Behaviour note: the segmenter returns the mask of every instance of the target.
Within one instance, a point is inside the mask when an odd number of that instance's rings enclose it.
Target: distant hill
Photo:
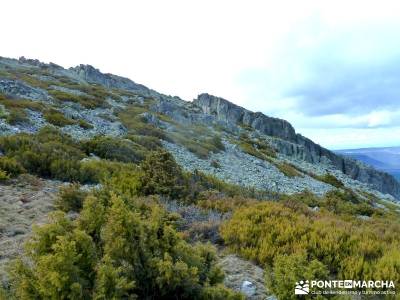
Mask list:
[[[383,147],[381,148],[371,148],[351,149],[339,150],[335,152],[361,161],[378,169],[389,173],[395,177],[400,181],[400,147]]]

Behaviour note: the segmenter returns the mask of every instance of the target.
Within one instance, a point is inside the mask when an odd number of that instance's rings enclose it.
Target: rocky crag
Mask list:
[[[92,66],[82,65],[69,69],[65,69],[53,63],[45,64],[36,60],[0,58],[0,97],[5,101],[0,101],[0,135],[9,135],[21,132],[33,133],[45,126],[54,126],[78,139],[86,139],[97,135],[124,136],[133,130],[129,124],[138,117],[147,124],[150,124],[163,133],[158,135],[164,147],[174,155],[176,159],[185,169],[192,170],[197,169],[214,175],[229,182],[280,193],[293,193],[308,190],[317,194],[322,194],[337,187],[324,179],[325,174],[333,175],[347,187],[360,194],[371,193],[381,198],[392,200],[400,199],[400,184],[390,175],[372,168],[352,159],[343,157],[326,149],[297,133],[290,123],[284,120],[269,117],[259,112],[251,112],[224,99],[207,94],[201,94],[192,102],[161,94],[129,79],[110,74],[103,74]],[[46,117],[49,111],[62,115],[69,122],[53,122],[54,118]],[[221,141],[215,146],[216,135]]]

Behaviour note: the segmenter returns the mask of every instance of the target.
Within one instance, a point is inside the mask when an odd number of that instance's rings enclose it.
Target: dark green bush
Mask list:
[[[10,99],[5,96],[0,95],[0,104],[1,104],[8,109],[13,110],[19,110],[30,109],[36,111],[41,111],[44,109],[44,105],[40,102],[24,99]]]
[[[220,136],[216,135],[206,140],[207,143],[213,146],[213,152],[215,153],[226,150],[225,149],[225,147]]]
[[[94,127],[93,125],[89,123],[84,120],[80,119],[82,120],[78,120],[78,124],[81,128],[86,129],[93,129]]]
[[[333,175],[329,173],[324,174],[326,175],[316,175],[315,177],[316,179],[331,185],[337,188],[343,188],[344,186],[343,182],[342,182]]]
[[[73,102],[78,103],[85,107],[89,109],[93,109],[97,107],[108,107],[108,103],[106,102],[105,98],[93,96],[91,95],[78,95],[72,94],[57,90],[49,90],[49,94],[56,99],[62,102]]]
[[[139,162],[144,159],[145,153],[145,149],[141,146],[131,141],[126,139],[116,138],[104,136],[98,136],[84,143],[83,147],[86,151],[87,155],[92,153],[102,158],[111,160],[115,160],[123,162]]]
[[[175,161],[173,157],[169,152],[161,150],[150,153],[141,164],[141,169],[144,173],[141,179],[141,192],[145,195],[159,194],[175,199],[183,199],[186,195],[185,181],[182,170],[178,164]]]
[[[124,172],[136,172],[138,168],[135,165],[131,164],[112,161],[92,159],[81,162],[80,167],[80,183],[98,183],[102,182],[111,177]]]
[[[164,132],[159,128],[154,125],[147,122],[147,121],[141,114],[147,111],[148,107],[135,105],[136,106],[131,106],[121,111],[118,115],[122,123],[129,131],[129,133],[136,135],[149,136],[155,137],[159,139],[164,139],[164,140],[168,139]]]
[[[88,193],[82,190],[80,184],[75,183],[65,186],[61,187],[58,196],[55,201],[55,204],[57,208],[65,212],[74,211],[79,212],[83,206],[83,202],[86,197]]]
[[[274,149],[269,145],[267,141],[258,139],[252,139],[246,134],[241,134],[239,138],[239,141],[232,141],[237,144],[238,144],[242,151],[257,158],[271,162],[273,162],[272,158],[276,158],[276,153]]]
[[[120,186],[120,180],[112,180],[107,189],[101,190],[87,197],[84,202],[83,208],[77,220],[72,222],[61,212],[53,213],[49,224],[34,228],[33,236],[25,246],[25,256],[30,260],[16,259],[10,268],[11,286],[10,292],[20,299],[213,299],[217,300],[230,299],[244,299],[241,295],[235,293],[221,285],[223,273],[216,265],[216,252],[211,246],[199,244],[193,246],[184,241],[174,228],[175,218],[150,199],[142,199],[125,193],[119,195],[124,188]]]
[[[153,150],[160,150],[158,149],[162,148],[162,144],[159,139],[153,136],[134,135],[130,135],[126,138],[128,138],[137,144],[138,144],[149,150],[155,151]]]
[[[7,123],[11,124],[12,125],[16,125],[26,123],[30,122],[29,121],[29,119],[26,113],[22,108],[21,110],[15,109],[11,109],[9,112],[9,113],[6,118]]]
[[[38,134],[32,135],[22,133],[12,136],[0,137],[0,150],[8,157],[16,160],[30,173],[45,177],[50,177],[62,180],[73,181],[79,180],[79,176],[80,160],[86,156],[81,150],[79,145],[75,142],[67,135],[61,133],[55,129],[51,128],[42,128]]]
[[[64,114],[54,109],[52,109],[45,112],[44,115],[45,120],[51,124],[56,126],[63,127],[69,125],[73,125],[76,123],[75,121],[65,117]]]
[[[301,177],[302,175],[297,169],[290,164],[288,163],[283,162],[279,163],[275,163],[275,165],[279,170],[281,172],[286,176],[289,177]]]
[[[16,159],[5,156],[1,157],[0,158],[0,170],[2,170],[6,172],[12,177],[18,176],[20,174],[24,172],[25,172],[25,170],[22,166]]]
[[[5,181],[11,178],[9,176],[5,171],[2,170],[0,170],[0,183],[1,181]]]

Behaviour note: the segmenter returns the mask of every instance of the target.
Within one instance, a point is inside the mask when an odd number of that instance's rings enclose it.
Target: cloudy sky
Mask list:
[[[37,58],[46,62],[54,62],[68,68],[81,63],[91,64],[103,71],[125,76],[166,94],[177,95],[186,100],[191,100],[203,91],[222,97],[247,108],[290,121],[300,133],[331,149],[400,145],[400,1],[305,1],[234,1],[183,0],[109,1],[94,0],[44,1],[14,0],[1,3],[1,46],[0,56]]]

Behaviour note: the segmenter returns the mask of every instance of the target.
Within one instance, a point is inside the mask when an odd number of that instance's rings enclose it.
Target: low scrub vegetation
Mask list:
[[[29,122],[27,111],[29,109],[35,111],[41,111],[44,109],[44,105],[42,103],[24,99],[10,99],[4,95],[0,94],[0,105],[8,111],[2,110],[1,117],[5,119],[8,124],[15,125],[27,123]]]
[[[153,124],[148,121],[142,114],[148,111],[148,104],[141,105],[143,106],[137,105],[133,105],[122,111],[118,114],[118,116],[123,124],[128,130],[130,134],[134,135],[145,136],[149,136],[161,139],[168,140],[164,132]]]
[[[107,107],[109,106],[105,98],[103,97],[99,97],[91,95],[87,95],[83,94],[81,95],[73,94],[65,92],[59,90],[55,90],[51,89],[49,93],[52,97],[61,102],[72,102],[81,104],[84,107],[89,109],[93,109],[99,107]]]
[[[199,158],[204,159],[208,158],[211,153],[218,153],[225,150],[225,147],[223,143],[220,135],[214,133],[206,126],[198,124],[197,125],[183,126],[178,124],[174,124],[174,130],[168,134],[169,139],[173,142],[180,145],[184,146],[188,150],[194,154]]]
[[[271,147],[267,141],[260,139],[255,139],[250,138],[247,134],[243,133],[244,134],[241,134],[238,141],[232,141],[235,143],[240,147],[242,151],[248,154],[263,160],[265,160],[273,163],[273,158],[276,158],[276,151]]]
[[[221,235],[225,242],[231,249],[246,258],[255,261],[267,269],[267,287],[277,295],[279,299],[295,299],[292,290],[295,283],[300,278],[310,279],[317,278],[321,280],[334,277],[339,279],[354,278],[361,280],[392,280],[400,284],[399,245],[400,222],[396,218],[386,215],[383,219],[381,211],[370,208],[371,219],[366,221],[354,217],[357,213],[361,213],[353,208],[360,208],[360,203],[352,206],[343,206],[338,210],[338,204],[344,205],[347,195],[339,194],[331,194],[318,203],[322,208],[318,211],[312,211],[302,203],[318,201],[316,197],[303,194],[293,198],[289,197],[280,203],[272,202],[265,202],[242,207],[234,210],[232,219],[223,224],[221,230]]]
[[[44,127],[36,134],[27,134],[23,133],[10,136],[0,137],[0,149],[5,155],[0,161],[0,169],[2,165],[10,175],[14,176],[24,171],[47,178],[52,178],[65,181],[87,183],[99,183],[103,178],[125,169],[130,170],[134,168],[129,162],[133,161],[137,162],[144,158],[144,148],[131,142],[120,139],[106,138],[95,138],[85,143],[80,143],[74,140],[69,136],[52,127]],[[102,157],[106,160],[97,160],[88,158],[90,152]]]
[[[23,167],[16,159],[4,156],[0,157],[0,170],[1,170],[7,173],[9,176],[14,177],[18,176],[20,174],[25,172],[25,170]]]
[[[55,206],[60,210],[66,212],[72,211],[79,212],[83,206],[83,202],[86,197],[88,193],[82,190],[80,184],[75,183],[65,186],[61,187],[58,196],[55,201]]]
[[[352,278],[372,280],[393,280],[400,285],[400,227],[399,216],[394,210],[375,207],[376,198],[370,195],[359,195],[344,187],[343,183],[330,174],[317,178],[338,188],[320,198],[308,192],[286,196],[234,185],[198,171],[186,172],[178,165],[171,154],[163,150],[160,138],[174,139],[174,135],[167,138],[161,130],[141,116],[142,108],[137,106],[131,120],[126,116],[125,123],[130,131],[126,138],[99,136],[80,143],[53,127],[45,127],[36,134],[19,134],[0,138],[0,182],[25,172],[75,183],[64,186],[60,191],[55,203],[58,211],[52,214],[49,224],[36,228],[26,247],[25,258],[15,260],[10,268],[11,286],[2,294],[19,299],[196,299],[243,299],[239,295],[222,286],[223,274],[216,264],[216,252],[210,245],[189,242],[210,240],[221,244],[221,237],[230,250],[265,267],[267,287],[281,299],[294,299],[293,288],[298,278],[339,279]],[[213,211],[232,218],[224,222],[218,233],[221,220],[197,220],[183,233],[177,231],[177,216],[164,211],[160,198],[164,201],[174,200],[202,211]],[[271,161],[287,177],[302,176],[302,172],[288,163],[276,163],[276,154],[268,144],[243,138],[249,154]],[[199,138],[194,142],[199,156],[225,150],[220,136],[209,135],[206,127],[192,128]],[[80,184],[101,182],[101,187],[88,192],[82,190]],[[71,211],[81,212],[73,222],[64,214]],[[187,137],[180,136],[178,142],[187,147]]]
[[[289,177],[299,177],[303,176],[297,169],[290,164],[285,162],[280,162],[282,163],[274,163],[274,164],[278,169],[281,172],[286,176]]]
[[[21,299],[192,299],[244,299],[241,295],[222,286],[223,273],[216,265],[216,253],[214,248],[206,244],[189,245],[175,229],[176,216],[168,213],[159,205],[154,197],[140,198],[141,189],[133,188],[142,186],[140,176],[121,176],[120,172],[117,177],[108,178],[103,189],[93,192],[85,197],[80,215],[76,221],[70,221],[63,212],[58,211],[51,214],[49,223],[40,227],[35,227],[32,238],[26,244],[25,259],[15,259],[9,269],[11,283],[8,290],[1,293]],[[71,186],[61,191],[60,197],[80,206],[83,195],[78,194],[78,186]],[[158,175],[147,182],[146,191],[165,193],[165,190],[148,186],[151,182],[159,186],[168,178],[159,179]]]
[[[37,135],[19,134],[12,136],[0,137],[0,150],[8,157],[17,161],[30,173],[39,175],[45,177],[50,177],[62,180],[71,181],[75,181],[79,180],[79,172],[80,160],[86,156],[80,149],[78,144],[72,140],[69,136],[62,134],[58,131],[49,127],[42,129]]]
[[[64,116],[64,114],[54,109],[49,109],[51,110],[46,111],[43,116],[47,122],[51,124],[59,127],[63,127],[69,125],[73,125],[77,122]]]
[[[94,154],[102,158],[110,160],[114,160],[124,162],[139,162],[143,160],[145,156],[147,149],[139,144],[135,143],[128,139],[124,139],[105,136],[98,136],[84,143],[83,147],[87,154]]]
[[[343,182],[342,182],[333,175],[329,173],[324,174],[326,175],[315,175],[314,178],[320,181],[324,182],[333,186],[337,188],[343,188],[344,186]]]
[[[11,178],[9,176],[5,171],[1,170],[0,170],[0,182],[5,181]]]

